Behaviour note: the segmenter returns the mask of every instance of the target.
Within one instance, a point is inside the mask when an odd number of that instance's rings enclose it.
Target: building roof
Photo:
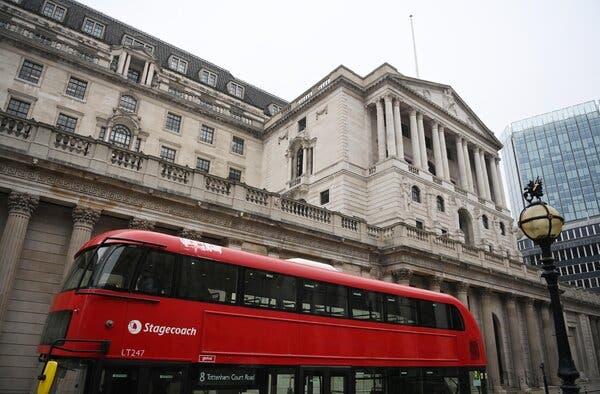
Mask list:
[[[167,43],[159,39],[73,0],[51,0],[51,1],[68,9],[63,21],[51,20],[64,26],[83,34],[82,28],[85,16],[106,25],[104,36],[100,39],[90,36],[107,44],[116,46],[122,44],[123,36],[127,34],[155,47],[154,56],[161,67],[168,68],[168,60],[172,54],[188,62],[187,72],[183,75],[190,79],[200,82],[199,73],[200,69],[207,69],[217,74],[217,85],[213,88],[222,93],[230,95],[227,89],[227,83],[232,81],[244,87],[244,93],[243,102],[266,111],[269,104],[275,104],[279,106],[286,106],[286,101],[261,89],[236,78],[227,70],[188,52]],[[45,18],[49,18],[42,14],[42,9],[47,0],[22,0],[17,6]]]

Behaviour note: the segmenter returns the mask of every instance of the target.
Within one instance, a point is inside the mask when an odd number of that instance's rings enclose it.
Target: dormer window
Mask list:
[[[200,79],[202,83],[215,87],[217,83],[217,74],[211,71],[204,69],[203,68],[200,72]]]
[[[269,104],[268,109],[269,114],[272,116],[281,111],[281,107],[279,105],[275,104],[271,103],[273,104]]]
[[[187,72],[188,62],[174,55],[171,55],[168,62],[169,66],[169,68],[180,73],[184,74]]]
[[[122,41],[123,45],[132,46],[140,46],[148,50],[152,53],[154,52],[154,46],[151,45],[126,34],[125,34]]]
[[[82,27],[82,31],[93,36],[97,38],[102,38],[104,34],[105,29],[105,25],[94,20],[86,17],[84,20]]]
[[[66,14],[67,10],[66,8],[55,3],[50,1],[46,1],[42,9],[42,14],[55,20],[59,21],[63,21]]]
[[[229,82],[227,85],[228,92],[233,95],[239,98],[243,98],[244,96],[244,88],[243,86],[233,82]]]

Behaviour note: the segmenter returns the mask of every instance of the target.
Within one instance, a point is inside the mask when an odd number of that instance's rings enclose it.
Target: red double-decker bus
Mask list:
[[[265,394],[320,393],[485,393],[485,353],[481,335],[471,314],[459,301],[448,295],[345,274],[329,266],[276,259],[168,235],[138,230],[116,230],[95,237],[78,252],[72,270],[51,306],[39,349],[45,367],[40,375],[39,392],[68,393],[192,393],[196,394],[249,393]]]

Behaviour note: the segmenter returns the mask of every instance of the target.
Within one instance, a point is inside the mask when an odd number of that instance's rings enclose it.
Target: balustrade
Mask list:
[[[6,133],[20,138],[27,139],[29,138],[31,129],[33,122],[27,120],[10,117],[0,113],[0,132]]]
[[[161,176],[168,179],[182,183],[187,184],[189,180],[190,172],[189,168],[182,167],[171,163],[162,162],[161,165],[162,169],[161,172]]]
[[[74,134],[58,131],[56,131],[55,138],[55,146],[67,151],[73,152],[87,156],[89,149],[90,143],[89,139]]]
[[[138,171],[141,169],[143,159],[143,155],[139,153],[117,148],[113,148],[111,154],[111,163],[118,166],[132,169]]]
[[[232,183],[228,180],[207,175],[205,175],[205,183],[206,189],[213,192],[218,194],[229,195],[231,190]]]
[[[246,201],[259,205],[267,206],[268,204],[270,194],[266,191],[253,188],[245,186],[246,194]]]

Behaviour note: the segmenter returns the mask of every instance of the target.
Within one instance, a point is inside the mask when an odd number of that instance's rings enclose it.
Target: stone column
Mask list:
[[[302,147],[303,151],[303,157],[302,170],[302,174],[308,174],[308,155],[309,157],[308,148],[306,147]]]
[[[525,299],[525,317],[527,329],[527,336],[529,348],[529,352],[531,361],[531,380],[528,384],[539,388],[542,382],[540,366],[542,359],[542,349],[541,338],[537,322],[537,317],[534,305],[534,300],[529,297]]]
[[[521,342],[519,327],[519,319],[517,310],[516,297],[514,294],[508,294],[506,298],[506,307],[509,324],[510,343],[512,356],[513,366],[512,364],[515,378],[512,385],[520,390],[527,391],[528,389],[525,376],[524,359],[524,354]]]
[[[412,151],[413,165],[418,168],[422,167],[421,166],[421,160],[420,149],[419,136],[417,122],[417,113],[415,109],[411,109],[409,114],[410,124],[411,143]]]
[[[543,344],[546,350],[545,359],[544,361],[547,378],[550,384],[558,386],[561,384],[560,380],[557,374],[558,370],[558,353],[555,333],[553,319],[552,320],[549,304],[544,303],[541,307],[542,322],[544,335],[543,336],[544,343]]]
[[[481,291],[481,300],[483,333],[486,350],[488,366],[487,370],[489,375],[488,378],[488,390],[491,391],[500,386],[500,377],[498,361],[498,357],[495,339],[492,312],[492,295],[493,293],[490,289],[486,288]]]
[[[490,156],[488,163],[487,163],[490,169],[492,180],[492,185],[494,193],[493,194],[493,201],[498,205],[502,205],[502,204],[499,181],[498,175],[496,169],[496,159]]]
[[[87,207],[77,206],[72,210],[73,226],[70,241],[67,251],[66,260],[63,273],[63,279],[70,271],[74,260],[74,256],[77,252],[86,242],[90,240],[94,226],[100,217],[101,211]]]
[[[600,357],[594,350],[594,346],[593,333],[591,327],[590,321],[588,316],[582,313],[579,316],[580,325],[582,334],[582,338],[583,346],[585,350],[583,355],[586,359],[588,368],[587,373],[588,377],[596,378],[600,376],[598,365],[598,357]]]
[[[467,186],[468,191],[473,192],[474,192],[474,187],[473,183],[472,170],[469,153],[468,152],[468,143],[467,141],[463,139],[463,152],[465,163],[466,178],[468,187]]]
[[[499,203],[502,207],[506,207],[506,204],[504,190],[502,180],[499,163],[500,159],[499,158],[495,158],[494,163],[494,167],[497,179],[498,179],[498,191],[499,195],[498,195],[500,203]]]
[[[124,74],[124,69],[125,63],[127,59],[128,54],[126,52],[122,52],[119,57],[117,68],[117,73],[120,74]]]
[[[183,238],[197,241],[201,241],[202,237],[202,233],[200,231],[183,228],[179,233],[179,237]]]
[[[128,72],[130,64],[131,59],[131,55],[127,54],[126,55],[126,59],[123,70],[123,74],[126,78],[128,76]]]
[[[130,220],[129,224],[129,228],[132,229],[151,231],[153,230],[157,222],[135,217]]]
[[[444,178],[444,168],[442,160],[441,143],[440,145],[438,126],[437,122],[433,122],[431,132],[433,145],[435,166],[436,168],[436,176],[440,178]]]
[[[482,171],[484,184],[484,188],[487,200],[492,200],[491,194],[490,183],[487,168],[487,162],[485,158],[485,152],[482,150],[480,150],[480,155],[482,164]]]
[[[597,361],[598,361],[597,366],[600,372],[600,318],[592,316],[590,316],[590,323],[592,331],[592,336],[594,344],[593,348],[596,354],[597,356],[598,354]]]
[[[4,320],[10,294],[16,274],[19,260],[22,250],[29,221],[39,202],[39,198],[26,193],[22,193],[14,191],[10,193],[8,200],[8,215],[4,230],[0,239],[0,327]]]
[[[461,188],[468,191],[468,185],[466,171],[466,165],[464,159],[464,155],[463,142],[461,136],[455,135],[456,140],[457,160],[458,161],[460,182]]]
[[[149,63],[147,77],[146,75],[146,80],[143,82],[147,85],[150,86],[152,85],[152,81],[154,77],[155,66],[154,63]]]
[[[421,160],[421,168],[426,171],[428,171],[428,164],[426,147],[424,127],[423,120],[423,114],[419,112],[417,115],[417,126],[419,137],[420,156]]]
[[[399,99],[395,99],[393,103],[394,125],[396,145],[397,157],[402,160],[404,160],[404,151],[402,130],[400,108],[400,103]]]
[[[393,117],[392,99],[389,95],[384,97],[385,109],[385,113],[386,123],[385,121],[386,129],[386,144],[388,156],[397,156],[396,145],[395,127]]]
[[[383,161],[386,157],[386,145],[385,132],[384,117],[383,106],[379,98],[376,102],[377,129],[378,143],[378,161]]]
[[[287,158],[289,159],[288,162],[289,169],[288,173],[290,174],[290,180],[292,180],[295,178],[294,159],[294,155],[292,152],[288,152],[289,157]]]
[[[469,284],[464,282],[457,282],[456,287],[457,293],[457,297],[466,307],[470,309],[469,307],[468,298],[468,294]]]
[[[442,277],[437,275],[434,275],[429,278],[429,290],[437,292],[441,292],[441,286],[443,282],[443,278]]]
[[[140,81],[141,84],[145,84],[147,79],[148,70],[150,62],[146,61],[144,65],[143,71],[142,74]]]
[[[401,268],[392,272],[392,277],[394,282],[402,285],[409,286],[410,286],[410,282],[413,274],[413,271],[407,268]]]
[[[450,180],[448,159],[446,142],[445,137],[444,126],[440,125],[438,131],[439,135],[440,145],[442,155],[443,171],[443,177],[448,180]]]
[[[482,169],[481,164],[481,152],[479,148],[475,148],[474,153],[475,168],[476,172],[477,184],[477,189],[479,197],[486,198],[486,195],[484,185],[484,181]]]

